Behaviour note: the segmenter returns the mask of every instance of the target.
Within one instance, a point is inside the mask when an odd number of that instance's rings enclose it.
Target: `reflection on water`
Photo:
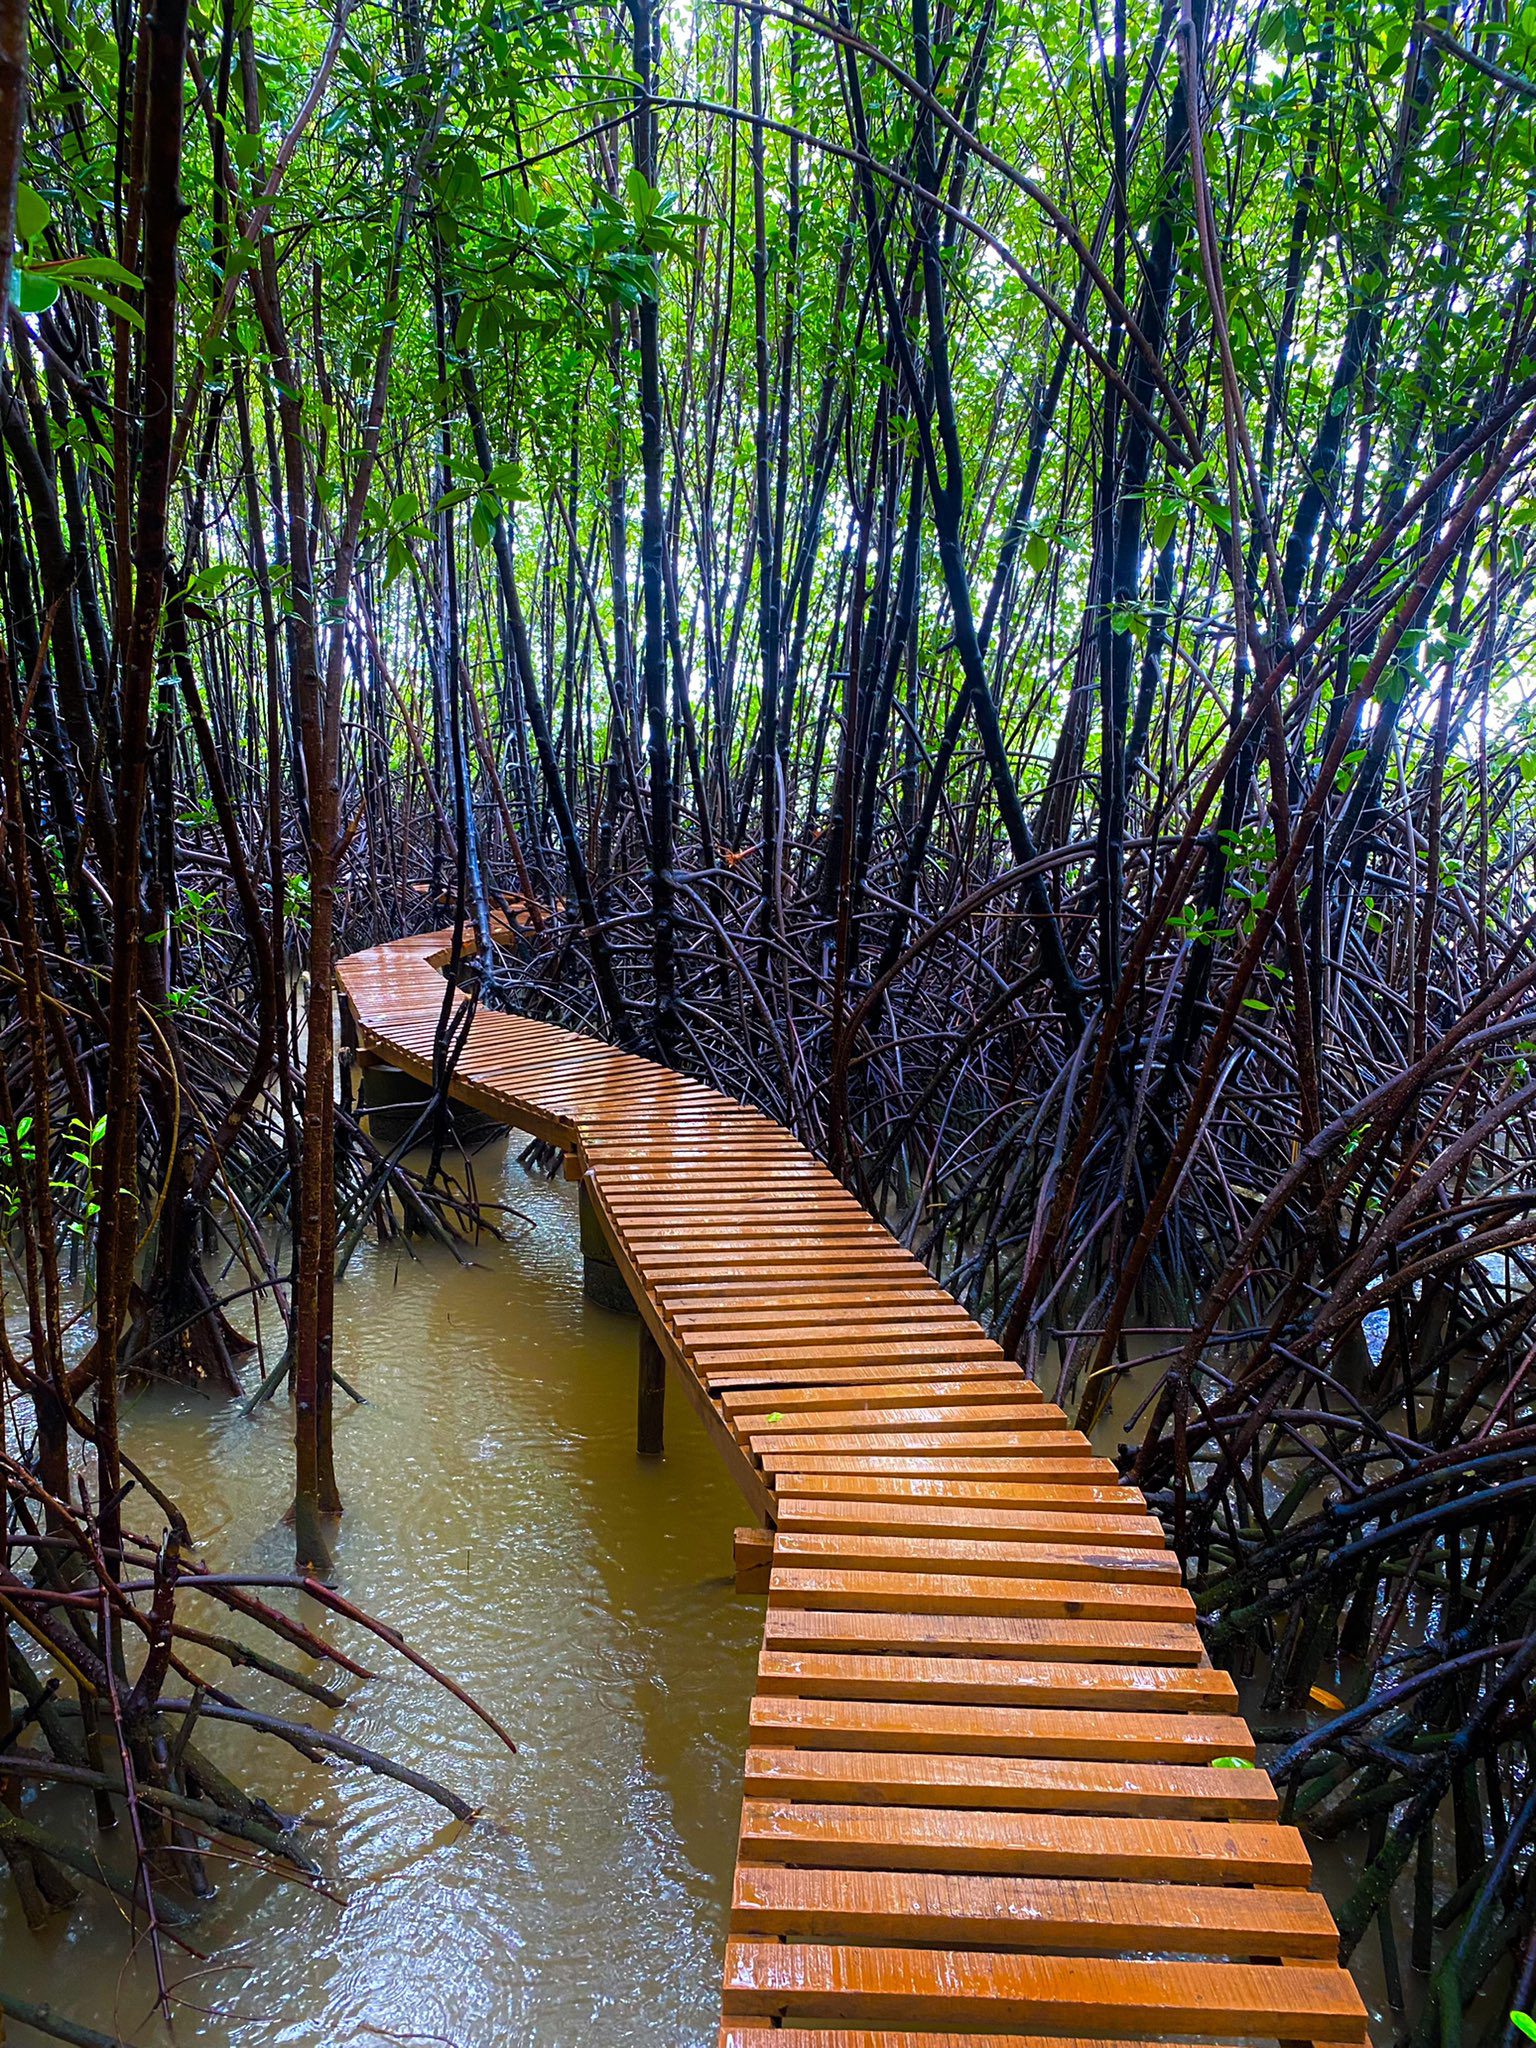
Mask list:
[[[356,1630],[339,1637],[378,1673],[331,1723],[339,1733],[418,1765],[483,1806],[484,1820],[463,1830],[410,1791],[382,1778],[322,1771],[258,1736],[216,1746],[253,1790],[327,1823],[308,1838],[341,1901],[221,1874],[221,1899],[193,1932],[215,1967],[171,1955],[186,2001],[174,2038],[239,2048],[340,2048],[383,2041],[453,2043],[455,2048],[669,2048],[711,2042],[760,1608],[730,1591],[730,1536],[744,1511],[684,1400],[669,1400],[667,1458],[643,1463],[634,1454],[636,1324],[582,1303],[574,1187],[528,1182],[514,1166],[505,1190],[535,1225],[516,1247],[485,1246],[468,1272],[439,1250],[359,1252],[337,1294],[338,1362],[368,1405],[338,1404],[338,1462],[347,1503],[336,1584],[468,1686],[520,1742],[511,1758],[466,1710]],[[155,1392],[130,1404],[128,1448],[176,1493],[213,1562],[272,1570],[290,1568],[291,1421],[281,1399],[250,1422],[224,1404]],[[148,1962],[119,1970],[125,1945],[107,1910],[80,1908],[39,1939],[28,1934],[8,1882],[0,1888],[0,1982],[151,2048],[170,2038],[154,2018]],[[306,1719],[323,1711],[257,1677],[236,1684],[249,1702]],[[18,2048],[43,2038],[13,2025]]]

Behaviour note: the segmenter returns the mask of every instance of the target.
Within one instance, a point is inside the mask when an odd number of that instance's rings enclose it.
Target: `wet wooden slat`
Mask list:
[[[1264,1820],[1278,1813],[1278,1797],[1264,1772],[1176,1764],[1102,1763],[1070,1759],[938,1755],[926,1752],[847,1751],[750,1748],[744,1771],[749,1796],[796,1797],[827,1803],[867,1803],[1038,1811],[1066,1814]]]
[[[902,1536],[917,1534],[1021,1543],[1100,1540],[1113,1545],[1161,1550],[1166,1542],[1161,1527],[1151,1515],[1111,1511],[1107,1504],[1096,1500],[1086,1507],[1069,1492],[1061,1489],[1050,1506],[1013,1508],[986,1502],[976,1504],[902,1500],[779,1496],[778,1529],[808,1533]]]
[[[787,1605],[770,1609],[765,1619],[764,1645],[784,1649],[1020,1659],[1035,1656],[1050,1660],[1195,1666],[1201,1663],[1204,1653],[1198,1630],[1187,1624],[1071,1617],[848,1610]]]
[[[1313,1893],[1295,1890],[919,1873],[805,1870],[773,1865],[744,1865],[737,1870],[731,1909],[732,1931],[745,1936],[971,1948],[1021,1947],[1052,1952],[1112,1954],[1125,1948],[1241,1958],[1333,1959],[1339,1941],[1326,1905]]]
[[[1362,2037],[1363,2007],[1348,1974],[1334,1966],[1151,1961],[1136,1957],[1105,1959],[948,1951],[935,1955],[925,1951],[732,1940],[727,1947],[725,2002],[727,2015],[932,2023],[950,2027],[1016,2025],[1088,2031],[1152,2032],[1159,2028],[1269,2040],[1299,2038],[1354,2043]]]
[[[1191,2043],[1133,2041],[1121,2036],[1113,2040],[1013,2034],[1005,2036],[969,2032],[965,2034],[837,2028],[832,2029],[772,2028],[725,2022],[720,2031],[718,2048],[1195,2048]]]
[[[799,1866],[1078,1876],[1191,1883],[1306,1887],[1311,1865],[1296,1830],[1266,1824],[1190,1821],[1168,1817],[1089,1817],[1057,1813],[828,1803],[782,1798],[749,1798],[744,1804],[740,1843],[741,1860],[782,1862]]]
[[[799,1532],[781,1527],[774,1560],[781,1567],[833,1567],[864,1572],[886,1570],[908,1573],[1040,1577],[1101,1580],[1108,1576],[1135,1583],[1181,1583],[1178,1560],[1165,1548],[1125,1545],[1099,1530],[1074,1542],[1067,1530],[1057,1529],[1055,1540],[1039,1530],[1033,1542],[948,1535],[942,1531],[857,1533],[840,1530]]]
[[[1001,1657],[915,1656],[764,1649],[758,1660],[758,1705],[766,1695],[793,1695],[799,1698],[862,1701],[958,1702],[984,1709],[993,1706],[1069,1707],[1089,1711],[1226,1713],[1235,1709],[1236,1689],[1227,1674],[1206,1667],[1006,1659]]]
[[[1181,1586],[1150,1586],[1100,1575],[1068,1580],[1014,1576],[782,1565],[776,1563],[770,1580],[769,1605],[830,1609],[845,1613],[1029,1616],[1084,1619],[1174,1621],[1195,1616],[1192,1598]]]
[[[971,1699],[949,1705],[879,1701],[869,1698],[811,1699],[759,1695],[752,1703],[750,1721],[753,1742],[783,1747],[817,1747],[1101,1761],[1210,1763],[1223,1755],[1251,1760],[1256,1747],[1245,1723],[1237,1715],[1104,1711],[1075,1705],[1070,1708],[1029,1708],[983,1705]]]

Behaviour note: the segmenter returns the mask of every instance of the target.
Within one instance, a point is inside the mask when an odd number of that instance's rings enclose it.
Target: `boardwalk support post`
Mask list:
[[[430,1119],[424,1120],[424,1113],[433,1096],[430,1082],[368,1050],[359,1049],[353,1056],[356,1110],[370,1136],[382,1152],[391,1151],[415,1131],[414,1145],[424,1148],[431,1143]],[[467,1155],[504,1136],[504,1125],[468,1104],[450,1096],[447,1106],[447,1128],[451,1142]]]
[[[621,1272],[613,1257],[603,1226],[584,1179],[579,1185],[578,1199],[583,1272],[583,1294],[588,1301],[616,1313],[635,1315],[638,1311]]]
[[[637,1450],[640,1455],[659,1455],[663,1452],[665,1379],[665,1361],[661,1348],[647,1324],[642,1321],[640,1329],[637,1423]]]

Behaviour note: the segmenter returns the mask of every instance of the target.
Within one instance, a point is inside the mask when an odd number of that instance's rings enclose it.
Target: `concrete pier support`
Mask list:
[[[366,1113],[364,1127],[381,1150],[388,1151],[400,1142],[415,1125],[432,1094],[429,1084],[416,1076],[381,1062],[375,1054],[356,1054],[355,1069],[358,1108]],[[455,1146],[469,1153],[506,1136],[505,1126],[463,1103],[449,1099],[448,1129]],[[423,1146],[431,1143],[430,1120],[419,1131],[416,1142]]]
[[[588,1301],[616,1313],[636,1316],[638,1311],[619,1268],[614,1260],[600,1220],[584,1183],[579,1186],[580,1235],[583,1264],[583,1292]]]

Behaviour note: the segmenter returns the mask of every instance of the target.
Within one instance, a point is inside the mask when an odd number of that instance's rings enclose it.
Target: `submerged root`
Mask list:
[[[160,1380],[237,1397],[243,1392],[236,1361],[249,1355],[256,1347],[225,1316],[195,1265],[171,1280],[151,1284],[151,1292],[134,1285],[130,1292],[130,1321],[120,1360],[121,1369],[132,1378]]]

